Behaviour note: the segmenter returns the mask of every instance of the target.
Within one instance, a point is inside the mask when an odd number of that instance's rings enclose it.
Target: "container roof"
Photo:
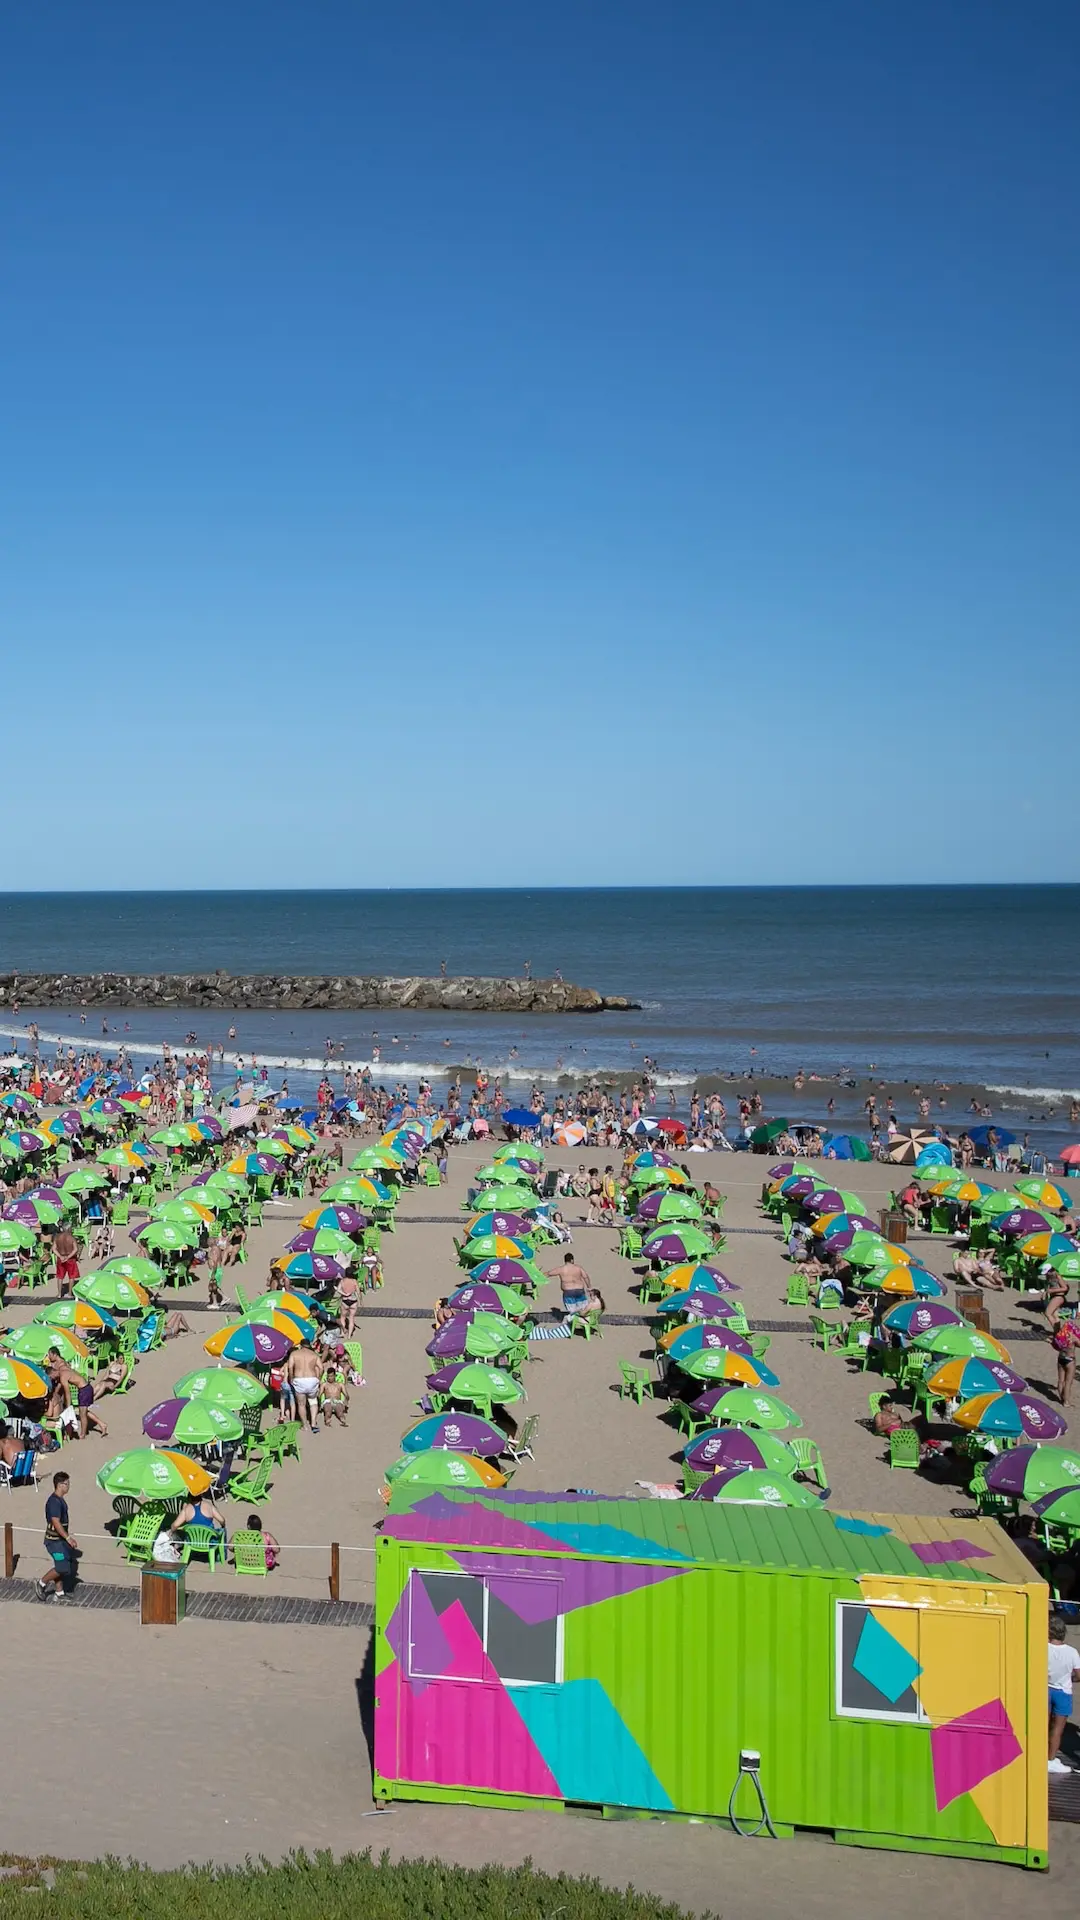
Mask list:
[[[458,1548],[478,1548],[607,1559],[746,1566],[788,1572],[940,1579],[978,1583],[1002,1581],[1012,1585],[1042,1585],[1039,1576],[995,1522],[887,1514],[846,1514],[824,1506],[816,1510],[796,1510],[718,1501],[615,1499],[564,1494],[508,1493],[500,1495],[454,1490],[429,1494],[383,1522],[383,1536]]]

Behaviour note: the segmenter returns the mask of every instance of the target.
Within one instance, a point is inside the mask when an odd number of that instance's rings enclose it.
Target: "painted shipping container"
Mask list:
[[[772,1828],[780,1838],[802,1828],[830,1831],[844,1843],[983,1857],[1039,1868],[1047,1865],[1047,1589],[996,1523],[685,1502],[455,1492],[430,1494],[385,1521],[377,1546],[375,1765],[376,1796],[543,1807],[756,1823],[761,1808],[740,1756],[760,1753],[759,1780]]]

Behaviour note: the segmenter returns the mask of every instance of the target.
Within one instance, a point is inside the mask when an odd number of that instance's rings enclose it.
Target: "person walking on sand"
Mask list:
[[[71,1293],[73,1282],[79,1279],[78,1246],[74,1235],[66,1223],[61,1226],[54,1239],[55,1272],[59,1295],[62,1299]]]
[[[306,1341],[292,1351],[288,1359],[285,1372],[295,1398],[297,1415],[302,1426],[305,1421],[313,1434],[319,1431],[317,1422],[319,1389],[323,1365],[318,1353]]]
[[[37,1583],[38,1597],[44,1601],[51,1597],[53,1605],[66,1601],[65,1583],[74,1580],[76,1556],[79,1544],[71,1533],[67,1498],[71,1477],[63,1471],[53,1474],[53,1493],[47,1498],[45,1506],[45,1547],[52,1560],[52,1568]]]
[[[1080,1346],[1080,1328],[1072,1318],[1059,1317],[1055,1323],[1051,1339],[1057,1360],[1057,1388],[1059,1400],[1063,1407],[1069,1407],[1076,1370],[1077,1351]]]
[[[1074,1675],[1080,1667],[1080,1655],[1066,1642],[1066,1625],[1063,1618],[1055,1615],[1049,1623],[1048,1668],[1049,1696],[1048,1771],[1052,1775],[1069,1774],[1073,1769],[1060,1758],[1060,1746],[1065,1727],[1072,1711]]]

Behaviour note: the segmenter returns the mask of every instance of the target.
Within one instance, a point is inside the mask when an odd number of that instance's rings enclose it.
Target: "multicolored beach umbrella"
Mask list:
[[[1080,1530],[1080,1489],[1069,1487],[1045,1495],[1033,1502],[1033,1513],[1040,1522],[1064,1527],[1074,1530]]]
[[[842,1236],[846,1236],[848,1245],[858,1231],[876,1231],[874,1222],[867,1214],[840,1212],[839,1213],[818,1215],[812,1224],[811,1231],[817,1237],[831,1242]]]
[[[105,1463],[96,1476],[98,1485],[111,1496],[129,1495],[139,1499],[185,1497],[206,1492],[212,1483],[213,1476],[194,1459],[174,1451],[146,1447],[127,1450]]]
[[[4,1354],[0,1354],[0,1401],[9,1402],[19,1397],[26,1401],[37,1401],[47,1397],[51,1389],[51,1383],[42,1369],[35,1364]]]
[[[482,1265],[491,1260],[508,1261],[528,1261],[535,1251],[532,1240],[524,1236],[511,1237],[493,1234],[486,1234],[467,1241],[459,1249],[459,1261],[466,1265]]]
[[[530,1236],[534,1223],[521,1213],[486,1211],[475,1216],[466,1223],[467,1240],[485,1239],[494,1236],[508,1237],[524,1240]]]
[[[1072,1203],[1069,1194],[1062,1186],[1042,1178],[1032,1177],[1016,1183],[1016,1191],[1041,1209],[1047,1209],[1053,1212],[1068,1210]]]
[[[692,1380],[724,1381],[739,1382],[751,1387],[763,1386],[772,1387],[779,1385],[779,1378],[763,1362],[724,1346],[719,1346],[688,1353],[677,1362],[680,1371]]]
[[[353,1205],[346,1203],[332,1204],[311,1209],[301,1217],[299,1224],[301,1229],[314,1229],[318,1230],[335,1229],[349,1236],[363,1231],[367,1225],[367,1216]]]
[[[695,1471],[760,1471],[791,1475],[799,1469],[797,1457],[788,1444],[768,1431],[726,1425],[702,1433],[687,1443],[683,1455],[686,1465]]]
[[[485,1461],[471,1454],[438,1448],[415,1452],[406,1452],[386,1470],[387,1482],[430,1487],[482,1487],[493,1489],[506,1486],[505,1476]]]
[[[674,1292],[703,1291],[719,1294],[741,1291],[740,1287],[712,1264],[691,1261],[677,1264],[666,1269],[660,1275],[663,1284]]]
[[[722,1294],[695,1289],[685,1289],[667,1296],[655,1306],[657,1314],[663,1316],[686,1314],[696,1318],[721,1322],[741,1314],[742,1308]]]
[[[926,1384],[932,1395],[950,1400],[967,1400],[986,1394],[1001,1392],[1028,1393],[1027,1381],[1006,1363],[995,1359],[957,1357],[947,1361],[928,1376]]]
[[[329,1185],[319,1197],[320,1204],[346,1204],[361,1210],[394,1205],[397,1195],[397,1188],[387,1186],[368,1177],[346,1175]]]
[[[502,1285],[518,1288],[533,1286],[539,1287],[550,1278],[531,1258],[521,1259],[491,1258],[474,1266],[469,1277],[471,1282],[495,1286]]]
[[[480,1311],[463,1310],[438,1329],[426,1349],[427,1355],[441,1363],[466,1356],[481,1359],[495,1359],[515,1346],[521,1339],[522,1329],[502,1316]]]
[[[692,1410],[712,1419],[717,1425],[735,1425],[775,1431],[800,1428],[804,1422],[798,1412],[771,1393],[745,1386],[726,1388],[722,1386],[707,1390],[691,1402]]]
[[[786,1476],[758,1470],[738,1470],[731,1473],[720,1471],[713,1474],[689,1496],[695,1500],[718,1500],[737,1504],[783,1508],[807,1508],[819,1505],[822,1495],[811,1488]]]
[[[1076,1241],[1066,1235],[1056,1231],[1036,1231],[1021,1239],[1019,1249],[1025,1258],[1036,1259],[1040,1261],[1053,1260],[1069,1254],[1076,1254],[1078,1250]]]
[[[35,1322],[49,1327],[72,1328],[80,1333],[91,1332],[116,1332],[119,1326],[113,1315],[101,1307],[79,1298],[66,1298],[54,1302],[43,1308],[34,1316]]]
[[[658,1343],[660,1350],[666,1350],[670,1359],[680,1366],[685,1356],[710,1349],[724,1348],[753,1360],[753,1351],[750,1341],[743,1335],[721,1325],[700,1320],[688,1326],[674,1327],[663,1334]]]
[[[467,1282],[454,1290],[448,1297],[448,1304],[457,1310],[478,1310],[514,1318],[522,1317],[528,1310],[528,1304],[523,1295],[513,1287],[504,1285]]]
[[[507,1437],[499,1429],[475,1415],[451,1412],[427,1415],[401,1438],[403,1452],[412,1453],[440,1448],[495,1459],[506,1449]]]
[[[936,1299],[944,1297],[947,1292],[946,1283],[923,1267],[912,1263],[908,1264],[898,1263],[889,1266],[881,1265],[867,1270],[873,1281],[874,1290],[892,1295],[913,1296],[924,1299]]]
[[[217,1329],[204,1343],[204,1350],[214,1357],[220,1357],[244,1365],[277,1366],[300,1341],[296,1323],[290,1323],[291,1331],[260,1323],[242,1321]]]
[[[279,1164],[276,1158],[268,1154],[252,1152],[239,1156],[227,1164],[226,1171],[232,1174],[242,1176],[249,1182],[261,1178],[272,1178],[279,1172]]]
[[[952,1415],[953,1422],[966,1430],[977,1431],[1009,1437],[1021,1436],[1037,1440],[1054,1440],[1067,1430],[1067,1420],[1063,1414],[1045,1402],[1026,1393],[997,1392],[977,1396],[957,1406]]]
[[[286,1280],[310,1279],[322,1286],[333,1285],[349,1271],[349,1264],[333,1256],[302,1251],[280,1256],[272,1263]]]
[[[962,1315],[953,1308],[935,1300],[926,1301],[915,1299],[908,1299],[889,1309],[882,1317],[882,1324],[889,1330],[911,1338],[919,1334],[928,1333],[940,1326],[960,1326],[968,1324]]]
[[[661,1230],[644,1241],[641,1253],[646,1260],[656,1260],[665,1266],[696,1260],[713,1251],[713,1241],[711,1236],[692,1222],[676,1230]]]
[[[228,1408],[207,1399],[176,1397],[159,1402],[142,1417],[142,1430],[153,1441],[174,1441],[177,1445],[206,1446],[241,1440],[245,1430],[235,1413]]]
[[[55,1227],[61,1218],[60,1208],[43,1199],[26,1194],[7,1204],[2,1211],[4,1219],[31,1227]]]
[[[287,1252],[292,1253],[308,1253],[325,1255],[339,1260],[347,1266],[356,1259],[358,1251],[356,1243],[348,1234],[335,1227],[302,1228],[287,1244]]]
[[[1080,1452],[1050,1444],[1018,1445],[1004,1451],[989,1463],[986,1469],[986,1485],[994,1492],[1031,1500],[1060,1491],[1065,1487],[1080,1488]]]

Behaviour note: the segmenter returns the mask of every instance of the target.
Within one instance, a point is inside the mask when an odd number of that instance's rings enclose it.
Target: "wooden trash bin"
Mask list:
[[[886,1240],[895,1244],[906,1244],[908,1227],[907,1219],[903,1213],[889,1209],[881,1209],[879,1215],[880,1232]]]
[[[992,1331],[991,1327],[989,1310],[984,1307],[972,1308],[964,1310],[964,1318],[972,1326],[981,1332],[988,1334]]]
[[[186,1602],[185,1569],[182,1564],[166,1564],[156,1563],[143,1568],[141,1578],[141,1624],[173,1626],[184,1619]]]
[[[971,1288],[957,1288],[955,1295],[955,1303],[956,1309],[963,1317],[970,1317],[973,1312],[982,1312],[984,1308],[984,1297],[981,1289]]]

